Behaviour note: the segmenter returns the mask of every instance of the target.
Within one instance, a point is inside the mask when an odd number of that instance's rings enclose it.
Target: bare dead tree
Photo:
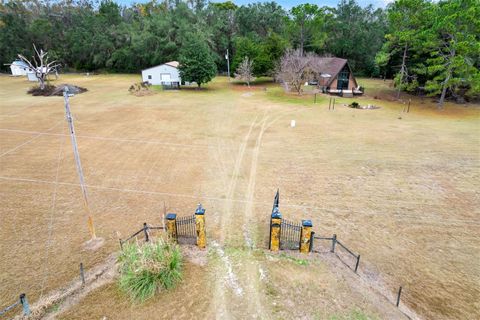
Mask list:
[[[235,78],[238,80],[245,81],[247,84],[249,88],[250,86],[250,82],[254,80],[255,78],[253,75],[253,61],[247,57],[245,57],[238,67],[237,70],[235,74]]]
[[[312,54],[308,53],[302,56],[301,50],[294,50],[288,49],[279,61],[276,72],[276,78],[283,82],[287,91],[291,88],[299,94],[301,94],[303,84],[313,78],[314,72],[313,64],[315,56]]]
[[[21,60],[28,64],[29,68],[35,73],[35,75],[40,83],[40,89],[43,90],[45,89],[45,83],[47,79],[48,74],[53,73],[57,74],[57,67],[61,65],[55,62],[57,62],[56,60],[49,62],[48,52],[42,50],[38,51],[34,43],[33,45],[35,51],[35,55],[33,55],[31,61],[24,56],[20,54],[18,56]]]

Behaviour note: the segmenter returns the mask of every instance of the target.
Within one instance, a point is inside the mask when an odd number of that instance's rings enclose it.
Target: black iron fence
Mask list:
[[[196,220],[195,215],[191,215],[193,216],[180,217],[176,219],[176,221],[177,241],[190,243],[188,242],[196,241]]]
[[[285,250],[285,249],[294,250],[298,250],[300,247],[301,233],[302,227],[301,223],[297,223],[282,219],[280,233],[280,249]]]
[[[196,219],[195,215],[190,215],[192,216],[179,217],[175,219],[175,223],[176,233],[175,231],[176,238],[175,240],[182,244],[195,244],[197,236],[196,231]],[[152,226],[144,223],[142,228],[137,231],[125,239],[119,239],[120,246],[123,250],[123,245],[128,242],[132,240],[142,240],[146,242],[150,241],[153,234],[153,232],[161,230],[162,231],[166,231],[166,227],[162,226]]]

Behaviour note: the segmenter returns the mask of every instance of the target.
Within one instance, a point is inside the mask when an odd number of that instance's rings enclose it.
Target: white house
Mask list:
[[[24,62],[20,60],[14,60],[10,65],[12,76],[23,76],[27,75],[27,71],[29,70],[29,66]]]
[[[166,63],[149,68],[142,71],[142,76],[143,82],[147,82],[153,85],[166,85],[170,86],[179,87],[181,83],[181,80],[178,68],[179,62],[175,61],[171,61]]]

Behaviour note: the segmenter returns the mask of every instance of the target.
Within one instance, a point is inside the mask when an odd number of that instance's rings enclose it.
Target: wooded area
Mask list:
[[[20,53],[27,57],[32,55],[33,43],[50,53],[51,58],[60,62],[64,69],[93,71],[133,72],[171,60],[178,60],[190,50],[192,39],[204,43],[219,72],[227,71],[225,56],[227,49],[232,53],[232,74],[247,56],[252,62],[254,76],[272,75],[284,51],[290,48],[322,55],[331,55],[347,59],[355,75],[395,77],[399,90],[453,97],[461,100],[474,98],[480,91],[480,12],[478,0],[451,0],[434,3],[427,0],[399,0],[382,9],[370,5],[363,8],[353,0],[343,0],[335,7],[320,7],[314,4],[302,4],[287,10],[274,2],[255,3],[239,6],[230,1],[219,3],[208,3],[204,0],[186,1],[177,0],[155,1],[123,7],[112,1],[93,2],[89,0],[35,1],[4,1],[0,5],[0,62],[11,63]]]

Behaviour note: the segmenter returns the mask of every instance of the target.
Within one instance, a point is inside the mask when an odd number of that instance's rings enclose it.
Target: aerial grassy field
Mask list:
[[[180,216],[191,215],[200,201],[206,209],[208,246],[203,264],[187,258],[183,283],[171,290],[142,305],[134,304],[112,282],[99,288],[56,316],[66,319],[160,319],[252,319],[337,319],[367,316],[382,319],[422,318],[427,319],[472,319],[480,317],[480,216],[480,106],[448,104],[440,111],[431,100],[402,96],[405,102],[412,98],[410,113],[403,113],[404,103],[395,100],[390,81],[359,79],[366,88],[366,96],[352,99],[336,98],[335,111],[328,110],[330,96],[318,95],[316,105],[312,94],[286,95],[278,85],[261,81],[250,89],[218,77],[203,90],[157,91],[139,98],[127,92],[130,85],[142,79],[134,75],[62,75],[54,84],[69,83],[88,88],[87,92],[70,99],[97,235],[106,241],[102,247],[92,252],[83,246],[89,238],[65,117],[62,97],[32,97],[25,93],[31,85],[24,79],[0,76],[0,201],[1,209],[0,240],[0,309],[14,301],[24,291],[32,304],[77,278],[80,261],[88,271],[119,249],[118,241],[139,229],[144,222],[160,226],[164,207]],[[317,235],[334,235],[362,256],[358,276],[331,254],[271,254],[268,250],[269,217],[276,188],[280,189],[280,211],[287,220],[311,219]],[[354,101],[379,106],[377,110],[358,110],[343,106]],[[400,311],[391,303],[400,284],[404,288]],[[290,120],[296,120],[296,128],[290,128]]]

